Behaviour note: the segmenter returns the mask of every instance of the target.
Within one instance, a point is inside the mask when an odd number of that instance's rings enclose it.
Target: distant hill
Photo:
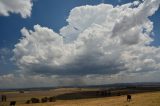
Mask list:
[[[154,87],[152,88],[156,87],[160,87],[160,82],[136,82],[134,83],[117,83],[111,84],[95,85],[89,85],[73,86],[65,86],[49,87],[39,87],[23,88],[12,88],[2,89],[1,87],[0,91],[18,91],[22,90],[27,91],[32,91],[47,90],[53,89],[66,88],[94,88],[105,89],[114,88],[112,89],[116,88],[120,88],[133,87]]]

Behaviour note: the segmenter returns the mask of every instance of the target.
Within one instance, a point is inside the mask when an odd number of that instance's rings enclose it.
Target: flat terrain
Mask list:
[[[21,106],[21,105],[26,103],[26,101],[31,99],[32,98],[38,98],[40,99],[44,97],[49,97],[54,96],[61,95],[69,93],[74,93],[88,91],[95,91],[98,89],[88,89],[84,88],[86,89],[80,88],[59,88],[57,89],[45,90],[41,91],[43,90],[35,91],[26,91],[23,93],[18,92],[20,91],[12,91],[4,92],[0,92],[0,95],[6,95],[7,97],[7,102],[3,103],[0,100],[0,106],[8,106],[11,100],[12,101],[16,101],[16,104]]]
[[[127,102],[126,100],[126,96],[107,97],[103,98],[86,99],[76,100],[64,100],[58,101],[54,103],[47,103],[43,104],[43,103],[38,104],[22,105],[17,105],[20,106],[160,106],[160,92],[153,92],[151,93],[147,93],[133,94],[132,96],[133,98],[131,102]]]
[[[58,100],[55,102],[46,103],[30,104],[21,104],[21,102],[18,102],[18,105],[15,106],[160,106],[160,92],[146,92],[148,93],[144,93],[132,94],[132,100],[131,102],[127,102],[126,100],[126,96],[123,95],[121,96],[106,97],[98,98],[80,99],[74,100]],[[15,97],[15,100],[19,100],[20,98],[21,97],[17,97],[16,99]],[[1,106],[6,106],[8,106],[4,104],[4,105],[1,104]],[[22,100],[26,98],[21,98],[21,101],[24,101]],[[61,91],[65,91],[63,90],[59,90],[56,92]]]

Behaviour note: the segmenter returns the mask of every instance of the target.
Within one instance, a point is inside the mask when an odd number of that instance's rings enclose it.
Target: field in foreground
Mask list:
[[[126,100],[126,96],[120,96],[110,97],[100,98],[88,99],[72,100],[60,100],[53,103],[46,103],[32,104],[16,105],[19,106],[160,106],[160,92],[148,92],[150,93],[145,93],[133,94],[132,96],[132,100],[131,102],[127,102]]]

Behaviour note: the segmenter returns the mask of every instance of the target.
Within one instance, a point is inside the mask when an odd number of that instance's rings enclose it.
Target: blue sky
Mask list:
[[[24,27],[31,29],[33,29],[33,27],[36,23],[37,24],[54,29],[54,31],[59,32],[59,29],[66,25],[67,25],[66,18],[67,20],[70,10],[73,9],[75,7],[85,5],[95,5],[99,4],[103,2],[105,3],[109,3],[115,5],[119,4],[123,4],[123,2],[130,2],[132,0],[125,0],[122,2],[120,2],[117,0],[75,0],[65,1],[67,0],[45,0],[47,1],[41,0],[35,0],[34,3],[34,5],[32,9],[32,13],[31,17],[24,19],[18,14],[12,14],[9,16],[0,16],[0,33],[1,37],[0,42],[0,48],[7,48],[12,50],[13,49],[15,44],[19,42],[19,40],[22,36],[20,30]],[[14,65],[10,62],[8,61],[9,63],[1,65],[1,73],[5,73],[9,71],[12,71]],[[157,28],[157,33],[159,33],[158,30]],[[160,24],[156,24],[159,25],[160,25]],[[5,70],[4,72],[2,71]]]
[[[115,5],[119,5],[133,1],[134,0],[121,0],[121,2],[119,2],[119,0],[78,0],[63,1],[65,0],[47,0],[45,1],[41,0],[38,0],[34,1],[34,4],[31,17],[24,19],[20,17],[20,16],[16,14],[12,14],[8,17],[0,16],[0,29],[1,27],[0,34],[1,34],[0,45],[1,48],[5,47],[8,48],[13,48],[15,43],[17,43],[21,36],[20,29],[22,29],[24,27],[31,29],[33,25],[38,24],[54,29],[54,31],[59,32],[59,29],[63,27],[63,26],[67,24],[66,20],[69,14],[70,10],[74,8],[75,7],[85,5],[96,5],[101,3],[102,2],[111,4]],[[151,18],[150,16],[151,19],[154,23],[154,30],[155,36],[156,38],[154,43],[153,44],[157,46],[158,45],[160,44],[159,38],[160,30],[159,31],[160,25],[160,19],[159,21],[160,15],[160,8]]]
[[[21,17],[20,14],[11,13],[9,14],[11,15],[7,16],[0,15],[0,47],[1,51],[5,48],[8,54],[5,55],[6,56],[5,59],[5,63],[0,60],[0,75],[12,73],[14,73],[14,71],[19,69],[15,64],[15,62],[11,61],[11,57],[13,57],[13,52],[11,51],[15,48],[15,44],[17,44],[22,37],[20,30],[24,27],[27,29],[33,30],[33,26],[37,24],[41,25],[43,27],[47,27],[51,29],[57,33],[59,33],[59,31],[62,27],[67,25],[68,24],[66,20],[68,17],[71,10],[76,7],[86,5],[97,5],[101,3],[110,4],[115,6],[118,5],[122,5],[126,3],[133,2],[133,0],[34,0],[32,9],[30,17],[24,18]],[[151,46],[159,47],[160,43],[160,9],[158,9],[153,15],[148,18],[153,22],[154,29],[153,27],[154,36],[151,36],[155,39],[154,40],[151,44]],[[0,55],[4,55],[1,53]]]
[[[50,27],[48,28],[54,29],[55,32],[59,32],[59,29],[66,25],[68,25],[67,24],[66,20],[69,14],[70,10],[74,8],[75,7],[85,5],[95,5],[105,2],[103,3],[108,3],[114,5],[114,6],[119,5],[126,3],[132,2],[134,0],[120,0],[122,1],[116,0],[72,0],[68,1],[62,0],[45,0],[47,1],[39,0],[35,0],[34,3],[33,10],[32,8],[32,13],[31,17],[25,19],[21,18],[19,14],[12,14],[8,17],[2,16],[0,16],[0,33],[1,37],[0,42],[0,48],[6,48],[13,49],[15,44],[18,42],[21,37],[21,35],[20,30],[24,27],[31,29],[32,29],[35,24],[39,24],[43,26]],[[160,20],[160,8],[154,15],[149,18],[154,22],[154,28],[153,32],[155,33],[155,37],[154,35],[155,40],[152,44],[155,46],[159,46],[160,44]]]

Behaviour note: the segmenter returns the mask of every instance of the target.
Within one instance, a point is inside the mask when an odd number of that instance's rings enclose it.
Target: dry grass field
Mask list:
[[[149,93],[145,93],[133,94],[132,96],[132,100],[131,102],[127,102],[126,100],[126,96],[123,95],[123,96],[106,97],[102,98],[94,98],[86,99],[70,100],[58,100],[55,102],[45,103],[29,104],[21,104],[21,102],[17,102],[19,103],[15,106],[160,106],[160,92],[147,92]],[[27,98],[24,98],[23,98],[18,97],[14,98],[14,100],[20,100],[22,101]],[[7,104],[5,105],[6,104],[1,104],[1,106],[8,106]],[[61,91],[65,91],[63,90],[59,90],[56,92]]]
[[[17,91],[5,92],[0,92],[0,95],[6,95],[7,97],[7,102],[3,103],[0,101],[0,106],[9,106],[10,101],[16,101],[16,105],[17,104],[20,106],[23,104],[25,104],[26,101],[32,98],[37,98],[42,99],[40,98],[46,97],[55,96],[68,93],[72,93],[84,91],[94,91],[98,89],[88,89],[84,88],[86,89],[80,88],[59,88],[57,89],[42,91],[41,90],[39,91],[28,91],[24,93],[19,93],[18,91],[16,92]]]
[[[132,95],[133,99],[131,102],[127,102],[126,99],[126,97],[124,96],[108,97],[104,98],[92,99],[74,100],[56,101],[58,102],[53,103],[49,103],[41,104],[43,103],[38,104],[22,105],[17,105],[20,106],[160,106],[160,92],[155,92],[151,93],[146,93],[136,94]]]

